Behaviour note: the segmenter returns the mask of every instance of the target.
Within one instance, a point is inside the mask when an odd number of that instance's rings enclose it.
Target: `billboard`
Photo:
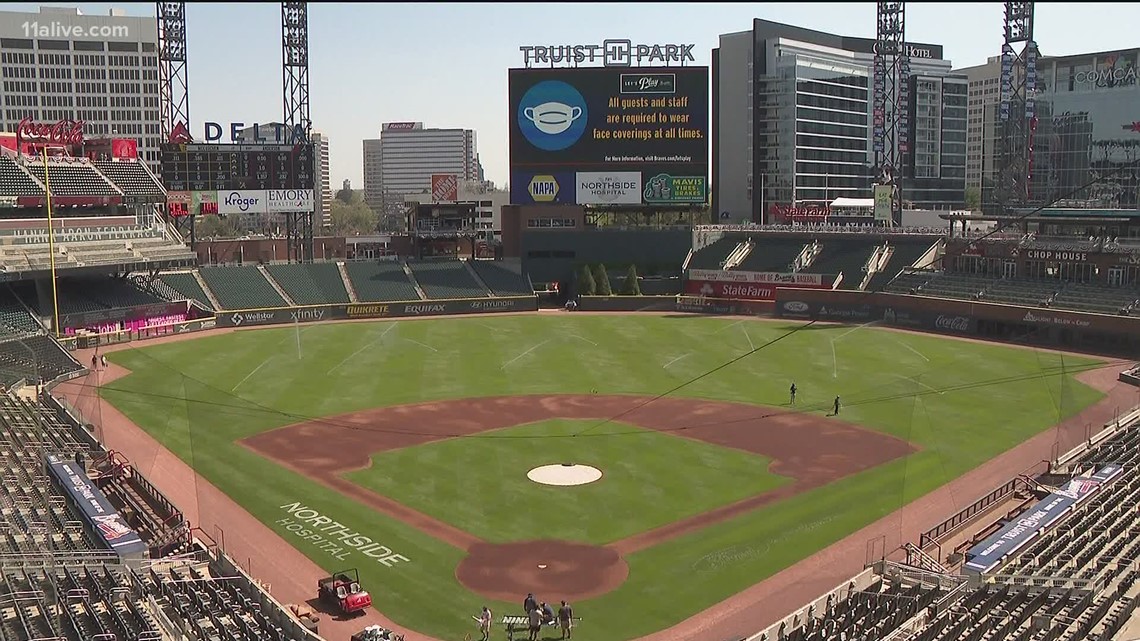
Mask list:
[[[267,212],[272,213],[303,212],[312,211],[314,207],[314,191],[302,189],[283,189],[279,190],[267,190],[265,199]]]
[[[531,204],[577,204],[576,192],[577,178],[573,172],[553,172],[542,170],[530,171],[512,172],[510,186],[512,204],[526,205]]]
[[[575,201],[562,197],[554,202],[621,205],[705,203],[707,199],[709,140],[709,76],[707,67],[577,68],[514,69],[509,72],[510,163],[512,178],[512,202],[519,204],[538,202],[527,194],[528,176],[574,173]]]
[[[456,202],[458,199],[458,176],[454,174],[432,174],[430,179],[432,202]]]
[[[218,213],[222,215],[256,213],[267,213],[266,192],[258,190],[253,191],[247,190],[234,190],[224,194],[219,194]]]

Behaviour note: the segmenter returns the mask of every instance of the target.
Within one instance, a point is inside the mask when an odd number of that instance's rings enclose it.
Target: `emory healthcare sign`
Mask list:
[[[556,66],[565,65],[595,64],[599,62],[606,67],[630,67],[645,64],[674,65],[683,65],[687,62],[695,62],[692,52],[695,44],[634,44],[629,39],[608,39],[599,44],[574,44],[568,45],[522,46],[518,49],[523,55],[525,65],[529,67],[533,64]]]

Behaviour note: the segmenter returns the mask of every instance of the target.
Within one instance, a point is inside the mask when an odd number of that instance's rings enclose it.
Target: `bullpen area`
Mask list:
[[[596,641],[624,641],[668,628],[843,538],[1096,402],[1103,395],[1080,381],[1083,373],[1100,366],[1097,360],[864,327],[812,326],[789,335],[788,323],[688,316],[539,314],[295,326],[239,331],[115,352],[109,358],[132,373],[102,387],[103,397],[326,571],[357,568],[378,609],[400,625],[442,639],[463,638],[484,603],[500,614],[517,614],[528,591],[551,603],[569,599],[582,619],[579,632]]]

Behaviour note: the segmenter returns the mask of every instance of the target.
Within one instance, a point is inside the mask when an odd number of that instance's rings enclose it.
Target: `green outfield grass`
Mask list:
[[[597,421],[555,420],[487,432],[477,437],[442,441],[374,455],[372,467],[346,475],[361,485],[491,542],[551,539],[601,544],[608,543],[774,489],[791,480],[768,472],[769,458],[616,422],[597,427]],[[530,481],[526,475],[531,468],[565,461],[594,466],[603,471],[602,480],[578,487],[547,487]],[[566,438],[590,428],[590,438]]]
[[[103,389],[103,394],[123,412],[328,571],[354,564],[377,594],[377,607],[399,624],[445,639],[462,638],[484,600],[460,587],[453,572],[464,554],[260,457],[235,442],[243,437],[311,418],[409,402],[507,394],[580,393],[661,394],[787,333],[786,323],[691,317],[535,315],[320,325],[239,332],[115,353],[109,358],[135,372]],[[668,627],[780,570],[940,486],[1098,400],[1099,394],[1071,377],[1092,360],[866,328],[812,326],[678,390],[672,395],[781,406],[793,379],[799,387],[799,411],[826,412],[835,394],[844,397],[844,419],[912,441],[921,450],[910,456],[631,555],[627,583],[606,596],[574,605],[588,620],[591,641],[621,641]],[[298,501],[355,529],[410,559],[392,568],[377,564],[357,552],[340,561],[276,523]],[[645,451],[628,462],[643,475],[667,459]],[[392,452],[394,463],[437,474],[445,464],[434,460],[423,466]],[[505,521],[494,531],[502,540],[522,535]],[[584,538],[605,541],[601,526],[586,524]],[[517,603],[491,605],[498,612],[517,610]],[[442,479],[455,486],[476,477]]]

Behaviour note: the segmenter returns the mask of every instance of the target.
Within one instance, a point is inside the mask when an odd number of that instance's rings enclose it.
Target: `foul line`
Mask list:
[[[755,351],[755,346],[750,336],[747,331],[747,329],[742,327],[742,331],[746,337],[749,343],[750,351]]]
[[[665,369],[676,362],[688,356],[690,353],[686,353],[671,360],[662,367]]]
[[[837,378],[837,357],[835,347],[835,341],[833,338],[830,342],[833,359],[833,378]]]
[[[892,373],[892,376],[909,381],[927,389],[929,391],[938,393],[939,395],[943,395],[944,391],[935,388],[931,386],[920,381],[913,377],[904,376]]]
[[[235,391],[239,386],[248,380],[273,358],[272,354],[260,364],[252,371],[248,374],[231,389],[231,392]]]
[[[361,348],[349,355],[327,372],[325,374],[330,374],[334,371],[342,366],[353,358],[383,339],[389,331],[397,325],[399,321],[395,321],[387,327],[381,335]]]
[[[575,338],[586,342],[596,347],[598,344],[590,340],[578,335],[570,335],[571,338]]]
[[[549,342],[550,339],[548,339],[530,348],[514,358],[504,363],[501,367],[501,369],[505,368],[508,365],[520,359],[545,344]]]
[[[413,343],[430,350],[434,352],[438,352],[437,349],[423,343],[416,341],[412,339],[404,338],[404,340]]]
[[[743,318],[725,327],[719,329],[712,333],[718,333],[732,328],[744,322]]]
[[[895,342],[902,346],[906,349],[917,355],[922,358],[927,362],[930,362],[930,359],[920,352],[914,348],[910,346],[904,342],[896,339]]]

